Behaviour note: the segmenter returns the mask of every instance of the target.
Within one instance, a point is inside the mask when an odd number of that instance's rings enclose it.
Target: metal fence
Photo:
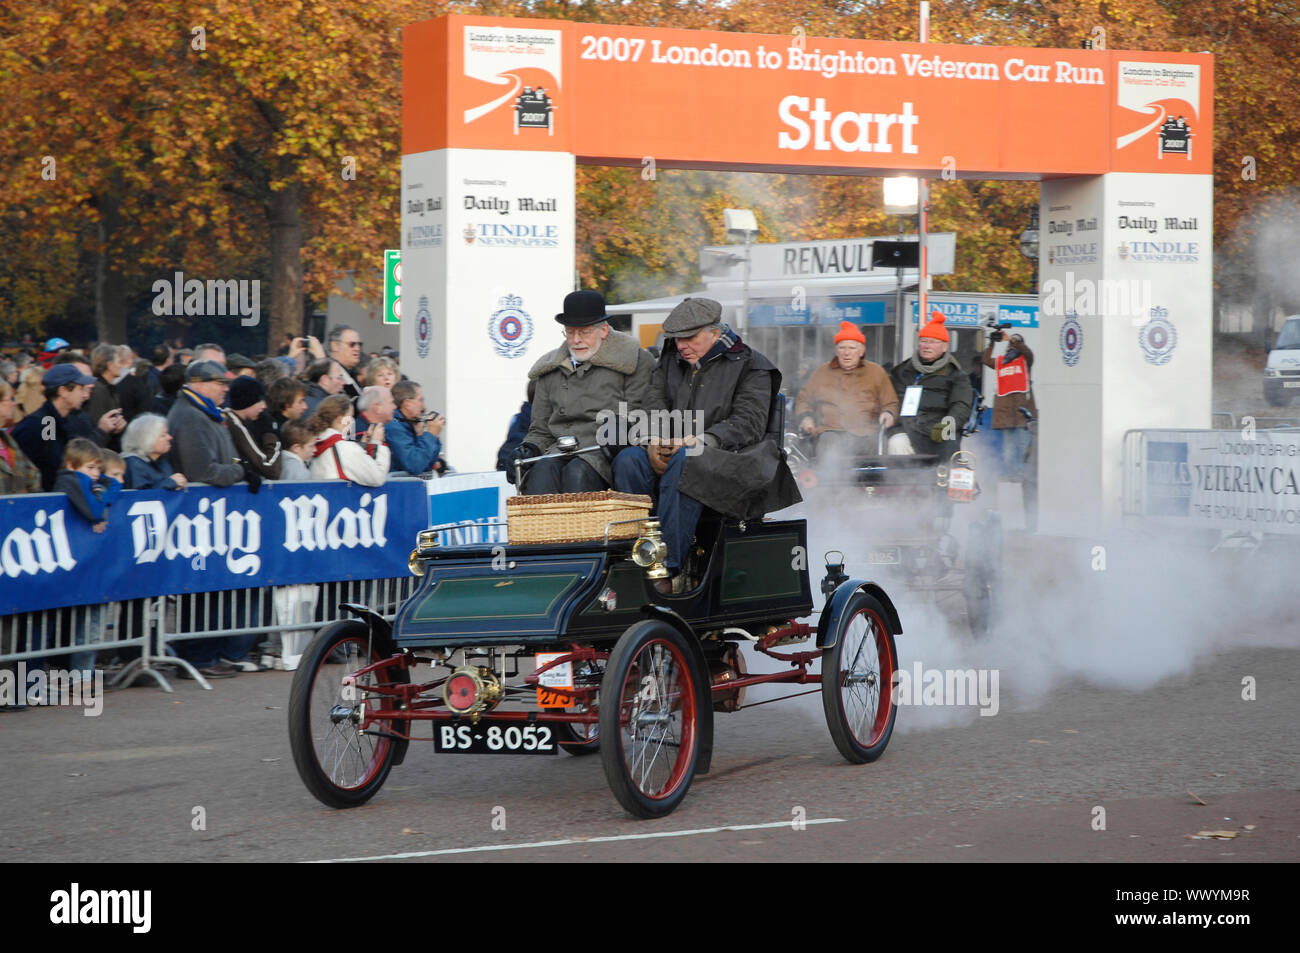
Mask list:
[[[230,653],[260,655],[256,644],[263,635],[272,643],[276,668],[293,669],[311,637],[322,626],[348,616],[337,608],[342,603],[361,603],[392,621],[402,602],[413,592],[419,578],[410,576],[394,578],[358,580],[171,595],[95,605],[43,610],[0,617],[0,664],[70,656],[69,668],[89,668],[92,654],[114,652],[123,666],[111,683],[116,687],[128,685],[142,677],[152,678],[164,691],[173,691],[166,677],[174,667],[183,669],[205,689],[211,686],[190,663],[176,654],[175,644],[196,639],[242,639],[244,644],[226,642]]]

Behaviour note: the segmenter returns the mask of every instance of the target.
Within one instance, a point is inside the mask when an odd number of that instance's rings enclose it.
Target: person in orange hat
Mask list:
[[[881,366],[865,359],[866,340],[860,329],[852,323],[844,321],[835,337],[835,358],[817,369],[799,393],[794,407],[801,433],[817,437],[816,450],[820,457],[828,453],[843,455],[871,454],[876,451],[878,429],[895,424],[899,409],[899,400],[887,374]]]
[[[890,376],[895,390],[901,396],[900,423],[916,454],[939,454],[939,462],[946,465],[953,453],[960,449],[961,431],[970,414],[974,400],[974,391],[969,377],[949,351],[949,335],[943,314],[936,309],[919,333],[916,353],[892,369]]]

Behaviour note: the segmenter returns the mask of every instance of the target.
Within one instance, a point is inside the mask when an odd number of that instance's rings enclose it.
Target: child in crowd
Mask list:
[[[125,472],[125,462],[115,453],[103,450],[87,438],[74,438],[66,445],[62,469],[56,479],[53,490],[67,494],[72,508],[90,522],[95,533],[102,533],[107,525],[109,507],[115,502],[122,489],[121,477]],[[104,475],[105,456],[111,456],[116,478]]]
[[[287,421],[281,428],[280,434],[282,446],[288,449],[288,454],[282,462],[280,481],[291,481],[306,482],[312,479],[309,468],[314,453],[316,438],[308,427],[298,421]]]

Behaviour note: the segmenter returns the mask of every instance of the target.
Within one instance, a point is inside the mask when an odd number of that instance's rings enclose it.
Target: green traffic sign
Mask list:
[[[399,324],[401,316],[401,250],[384,250],[384,301],[383,324]]]

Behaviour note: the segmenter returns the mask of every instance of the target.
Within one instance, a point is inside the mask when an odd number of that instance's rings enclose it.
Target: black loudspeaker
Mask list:
[[[872,243],[872,268],[919,268],[919,242],[913,241],[877,241]]]

